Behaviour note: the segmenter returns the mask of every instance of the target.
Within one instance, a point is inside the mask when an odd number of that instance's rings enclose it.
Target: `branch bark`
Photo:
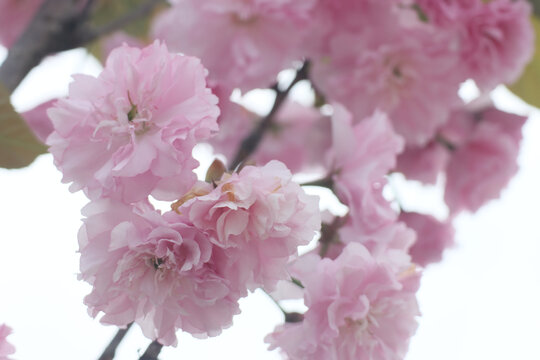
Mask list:
[[[89,24],[91,9],[94,0],[46,0],[37,12],[32,21],[14,45],[10,48],[6,59],[0,68],[0,80],[12,93],[33,67],[39,64],[44,57],[54,53],[79,47],[101,36],[121,28],[131,22],[144,16],[164,0],[149,0],[135,8],[124,16],[98,29],[92,29]]]
[[[117,349],[119,345],[129,330],[133,323],[129,323],[125,329],[119,329],[115,336],[114,337],[108,345],[98,360],[113,360]]]
[[[289,86],[285,90],[281,90],[275,85],[276,95],[271,111],[259,122],[257,127],[243,140],[240,147],[229,168],[229,170],[233,170],[250,156],[257,148],[264,134],[270,127],[274,120],[275,116],[281,107],[293,87],[300,81],[308,78],[308,71],[309,63],[307,60],[297,72],[295,77]]]
[[[157,358],[163,346],[163,345],[156,341],[153,341],[148,347],[145,352],[139,359],[140,360],[156,360],[159,358]]]

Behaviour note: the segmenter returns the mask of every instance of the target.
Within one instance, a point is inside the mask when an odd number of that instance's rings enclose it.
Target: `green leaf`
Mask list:
[[[37,156],[47,151],[47,147],[38,140],[24,121],[14,109],[10,102],[10,92],[0,83],[0,167],[11,169],[25,167],[32,163]]]
[[[520,79],[515,83],[508,87],[512,92],[528,103],[536,107],[540,107],[540,19],[533,17],[532,22],[535,29],[536,36],[535,47],[535,52],[532,60],[526,68]]]

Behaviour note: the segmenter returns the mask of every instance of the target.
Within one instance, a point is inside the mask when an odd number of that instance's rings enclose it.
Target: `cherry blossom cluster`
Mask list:
[[[82,190],[91,201],[83,210],[84,223],[79,233],[81,278],[94,286],[85,300],[91,315],[100,317],[103,323],[125,326],[134,321],[140,325],[145,335],[166,345],[176,344],[176,330],[181,329],[199,337],[218,335],[222,329],[231,325],[233,315],[239,313],[238,300],[259,287],[272,291],[279,280],[287,279],[286,265],[297,253],[298,246],[309,244],[321,224],[317,197],[307,195],[291,179],[292,173],[280,161],[271,161],[261,167],[245,166],[237,172],[220,174],[209,183],[198,181],[193,171],[199,164],[192,156],[193,145],[209,138],[218,130],[217,119],[219,113],[217,98],[206,85],[206,71],[198,59],[170,53],[164,44],[156,42],[142,49],[125,45],[111,52],[103,71],[98,77],[75,75],[67,98],[61,99],[47,112],[55,129],[47,140],[56,165],[64,174],[63,182],[70,182],[72,191]],[[174,201],[171,211],[164,213],[155,209],[148,198]]]
[[[399,0],[213,1],[171,0],[172,7],[156,18],[153,27],[154,36],[165,41],[176,51],[200,57],[209,70],[209,79],[220,100],[219,134],[208,142],[229,160],[258,125],[258,116],[228,98],[235,87],[245,93],[254,88],[272,87],[279,70],[297,66],[295,62],[309,61],[309,78],[315,95],[314,107],[288,101],[276,112],[271,127],[251,157],[256,163],[278,158],[294,171],[323,173],[322,179],[311,184],[330,188],[349,210],[345,217],[328,216],[323,224],[320,240],[315,250],[289,265],[291,276],[301,284],[307,310],[298,323],[286,323],[266,338],[273,348],[280,348],[288,359],[401,359],[416,328],[417,307],[415,297],[419,275],[414,265],[425,266],[442,258],[443,250],[453,244],[452,218],[464,210],[476,211],[488,201],[497,198],[516,172],[523,117],[503,112],[490,105],[478,106],[465,105],[458,95],[460,84],[471,78],[482,93],[487,93],[497,85],[516,81],[532,55],[534,33],[529,20],[531,9],[525,1]],[[449,217],[444,220],[398,207],[385,196],[388,174],[400,172],[408,179],[434,185],[443,177]]]
[[[453,245],[452,219],[462,211],[476,211],[488,201],[497,198],[516,172],[523,117],[498,110],[492,104],[465,104],[458,96],[459,86],[471,78],[482,93],[517,79],[532,54],[533,31],[528,19],[531,9],[525,1],[499,0],[201,0],[170,0],[171,6],[154,18],[151,33],[158,40],[143,48],[125,44],[111,51],[100,76],[75,75],[67,98],[57,100],[47,112],[54,130],[40,129],[40,137],[46,137],[56,165],[73,191],[83,191],[91,202],[83,209],[83,225],[79,233],[81,278],[93,286],[85,301],[92,316],[100,316],[103,323],[124,326],[136,321],[146,336],[165,345],[175,345],[178,328],[199,337],[215,336],[232,324],[233,315],[240,313],[238,300],[260,287],[279,300],[300,295],[308,309],[302,314],[285,313],[285,322],[265,339],[288,359],[355,360],[403,360],[417,325],[419,310],[416,298],[422,267],[442,259],[443,250]],[[405,209],[387,193],[389,176],[395,172],[428,185],[443,181],[449,216],[444,220]],[[315,175],[316,180],[303,185],[328,187],[348,210],[344,216],[320,212],[317,197],[306,194],[291,172]],[[271,88],[277,93],[273,110],[263,118],[230,99],[234,91],[244,94],[256,88]],[[195,144],[208,142],[224,161],[215,160],[203,182],[193,173],[199,164],[191,155]],[[301,104],[287,97],[291,86],[308,79],[315,101]],[[287,91],[276,79],[280,70],[300,68]],[[171,201],[171,211],[163,212],[154,207],[154,200]],[[311,250],[298,257],[300,245],[311,245]],[[119,34],[111,43],[127,40]]]

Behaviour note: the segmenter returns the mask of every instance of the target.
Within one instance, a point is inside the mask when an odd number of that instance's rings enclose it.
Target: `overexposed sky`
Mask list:
[[[457,246],[446,253],[444,261],[425,270],[419,300],[423,314],[407,360],[505,360],[509,359],[540,360],[540,223],[538,204],[540,197],[540,112],[530,109],[502,88],[493,93],[498,106],[506,110],[533,114],[525,127],[523,147],[520,159],[521,171],[504,192],[500,200],[490,202],[474,215],[462,215],[456,220]],[[5,322],[15,330],[11,340],[17,348],[16,359],[95,360],[115,332],[115,328],[103,326],[88,316],[81,299],[89,292],[89,285],[78,281],[77,231],[80,226],[80,210],[87,202],[83,194],[70,194],[48,155],[42,155],[30,167],[19,170],[0,170],[0,323]],[[178,348],[167,348],[162,353],[162,360],[185,359],[281,359],[277,352],[268,353],[262,338],[283,320],[281,313],[263,293],[256,293],[241,302],[243,314],[236,318],[234,327],[224,331],[222,336],[207,340],[198,340],[185,333],[180,335]],[[17,109],[25,110],[41,102],[66,93],[71,74],[78,72],[94,74],[100,71],[97,63],[82,50],[75,50],[49,59],[26,80],[13,96],[13,102]],[[425,209],[441,214],[440,189],[422,189],[416,184],[405,184],[397,177],[393,182],[405,207]],[[134,327],[120,349],[118,360],[136,359],[138,349],[144,349],[149,342]],[[0,62],[6,54],[0,48]]]

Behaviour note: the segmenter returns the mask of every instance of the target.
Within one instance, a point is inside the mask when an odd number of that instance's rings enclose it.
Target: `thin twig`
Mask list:
[[[321,257],[325,257],[328,251],[331,244],[337,242],[336,238],[338,230],[344,225],[346,221],[346,217],[335,217],[331,224],[323,224],[321,230],[321,236],[319,240],[320,245],[320,249],[319,254]]]
[[[102,354],[99,358],[99,360],[110,360],[114,359],[115,354],[118,347],[121,342],[131,327],[133,323],[129,323],[125,329],[119,329],[116,334],[108,345],[105,349]]]
[[[147,348],[143,355],[138,359],[141,360],[157,360],[160,352],[163,347],[164,346],[155,340],[147,347]]]
[[[276,97],[271,110],[259,123],[257,127],[243,140],[240,147],[229,168],[231,170],[237,169],[235,168],[244,161],[255,151],[263,137],[264,133],[270,128],[274,120],[276,114],[280,109],[292,88],[300,81],[306,79],[309,65],[309,61],[305,61],[302,67],[297,72],[295,77],[289,86],[284,90],[279,90],[277,85],[273,87],[276,92]]]
[[[331,190],[333,190],[334,183],[332,177],[328,176],[321,179],[319,179],[312,181],[299,184],[302,186],[314,186],[327,188]]]

